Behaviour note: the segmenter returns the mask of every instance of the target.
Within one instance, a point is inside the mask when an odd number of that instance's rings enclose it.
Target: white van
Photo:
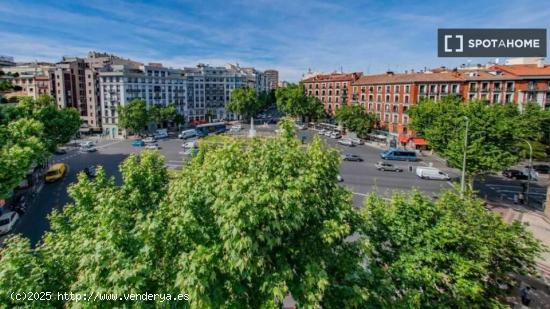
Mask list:
[[[450,180],[450,179],[449,175],[443,172],[436,168],[430,167],[417,167],[416,170],[416,175],[421,178],[423,179],[444,180]]]
[[[156,139],[160,139],[167,138],[168,136],[168,134],[167,129],[157,129],[153,136]]]
[[[190,130],[185,130],[181,132],[178,136],[181,139],[185,139],[195,137],[197,136],[197,133],[195,129],[188,129]]]

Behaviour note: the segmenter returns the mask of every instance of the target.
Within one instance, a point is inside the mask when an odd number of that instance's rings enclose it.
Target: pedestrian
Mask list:
[[[513,198],[514,202],[514,204],[518,204],[519,201],[518,194],[514,194]]]
[[[519,202],[522,206],[524,204],[525,196],[524,198],[524,193],[520,193],[518,197]]]
[[[412,165],[409,165],[409,172],[412,172],[413,170],[413,169]]]
[[[528,306],[530,306],[529,305],[531,301],[530,290],[532,289],[528,286],[527,286],[521,289],[521,301],[523,305]]]

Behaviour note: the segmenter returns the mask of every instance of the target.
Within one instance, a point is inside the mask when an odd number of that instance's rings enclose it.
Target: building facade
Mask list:
[[[270,91],[277,88],[278,87],[279,79],[279,73],[277,70],[269,69],[267,70],[265,70],[264,73],[266,75],[267,83],[267,90]]]
[[[493,64],[485,66],[449,69],[443,67],[432,70],[400,73],[388,72],[384,74],[366,75],[355,79],[349,73],[346,77],[337,74],[323,75],[317,75],[304,80],[306,94],[317,97],[324,103],[326,112],[332,114],[344,104],[356,104],[361,106],[367,111],[375,114],[378,121],[378,127],[385,130],[403,145],[415,140],[415,133],[409,129],[411,119],[408,114],[409,108],[424,99],[429,99],[437,101],[449,95],[456,95],[465,101],[478,100],[483,100],[493,104],[500,104],[511,103],[517,104],[519,111],[523,110],[526,103],[533,102],[546,109],[550,109],[550,65],[544,64],[539,58],[536,62],[504,65]],[[343,89],[347,89],[347,98],[343,98]]]
[[[159,64],[150,63],[149,65],[143,65],[138,69],[132,66],[126,65],[114,65],[103,68],[98,74],[99,84],[101,108],[101,118],[103,133],[113,138],[120,138],[124,136],[124,131],[118,128],[118,105],[124,105],[134,99],[143,99],[148,106],[156,105],[165,106],[171,103],[175,104],[177,112],[184,115],[188,113],[187,100],[187,81],[182,70],[166,68]]]
[[[316,75],[302,80],[307,95],[310,96],[317,97],[323,104],[327,113],[334,116],[335,111],[348,102],[351,89],[351,85],[361,77],[363,73],[355,72],[353,73],[337,73]]]
[[[76,57],[63,57],[62,61],[56,64],[54,71],[54,78],[55,96],[57,104],[60,108],[66,108],[71,107],[75,108],[79,111],[82,121],[87,123],[88,119],[88,113],[86,101],[85,73],[86,65],[84,59]]]

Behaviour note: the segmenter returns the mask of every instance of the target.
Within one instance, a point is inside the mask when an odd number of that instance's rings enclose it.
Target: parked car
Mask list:
[[[450,179],[449,175],[443,172],[436,168],[430,167],[416,167],[416,175],[422,179],[445,180],[450,180]]]
[[[339,144],[351,147],[355,146],[355,145],[351,140],[347,139],[340,139],[338,142]]]
[[[89,145],[91,146],[84,146],[80,147],[79,151],[82,152],[93,152],[97,151],[97,148],[93,145]]]
[[[380,161],[376,163],[375,166],[379,171],[387,171],[402,172],[403,170],[402,168],[394,166],[393,164],[387,163]]]
[[[538,165],[534,165],[533,164],[532,169],[541,174],[546,174],[550,173],[550,166],[548,165],[540,164]],[[525,168],[529,169],[529,166],[525,166]]]
[[[182,144],[182,148],[187,148],[185,149],[194,148],[198,148],[198,144],[197,141],[193,140],[194,141],[185,142],[187,143]]]
[[[84,169],[84,172],[88,177],[93,178],[96,176],[97,172],[97,170],[95,166],[89,166]]]
[[[197,131],[194,129],[190,129],[186,130],[183,130],[178,136],[178,138],[183,139],[185,139],[195,137],[197,136]]]
[[[308,127],[304,124],[298,124],[296,125],[297,129],[302,130],[306,130],[307,128]]]
[[[360,156],[353,154],[346,154],[344,155],[343,156],[343,160],[346,161],[353,161],[362,162],[363,160]]]
[[[235,125],[231,127],[229,131],[232,132],[240,132],[242,130],[242,126],[240,125]]]
[[[148,143],[155,143],[156,141],[155,137],[148,137],[144,139],[143,138],[143,142],[147,144]]]
[[[141,147],[145,146],[145,142],[142,140],[134,140],[136,141],[132,141],[131,144],[132,146],[137,147]]]
[[[328,132],[324,129],[322,129],[317,133],[320,135],[325,135],[326,132]]]
[[[56,148],[54,152],[54,154],[59,155],[63,155],[67,153],[66,149],[64,148]]]
[[[364,143],[365,142],[361,139],[356,137],[348,137],[349,140],[356,145],[363,145]]]
[[[53,182],[62,178],[66,173],[67,169],[67,165],[63,163],[56,163],[51,166],[48,170],[45,175],[45,181],[48,182]]]
[[[168,134],[167,129],[157,129],[153,136],[156,139],[160,139],[167,138],[168,136]]]
[[[90,141],[83,141],[85,142],[81,142],[80,145],[81,149],[83,147],[88,147],[95,146],[94,142]]]
[[[504,177],[513,179],[522,180],[527,180],[529,177],[521,171],[513,169],[510,169],[503,171],[502,174]]]
[[[332,132],[330,135],[330,137],[334,139],[338,139],[341,138],[341,134],[338,132]]]
[[[11,212],[7,212],[0,216],[0,235],[3,235],[9,233],[13,228],[19,219],[20,216],[18,212],[14,211],[9,211]]]
[[[145,146],[144,149],[151,150],[156,150],[160,149],[160,145],[159,147],[158,144],[149,144]]]

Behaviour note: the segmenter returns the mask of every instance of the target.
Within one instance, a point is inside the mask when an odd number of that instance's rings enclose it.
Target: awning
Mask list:
[[[399,142],[403,143],[407,143],[409,141],[409,137],[407,136],[401,135],[400,134],[398,138]]]
[[[424,145],[428,145],[428,143],[425,139],[421,138],[413,138],[413,144],[421,146]]]

